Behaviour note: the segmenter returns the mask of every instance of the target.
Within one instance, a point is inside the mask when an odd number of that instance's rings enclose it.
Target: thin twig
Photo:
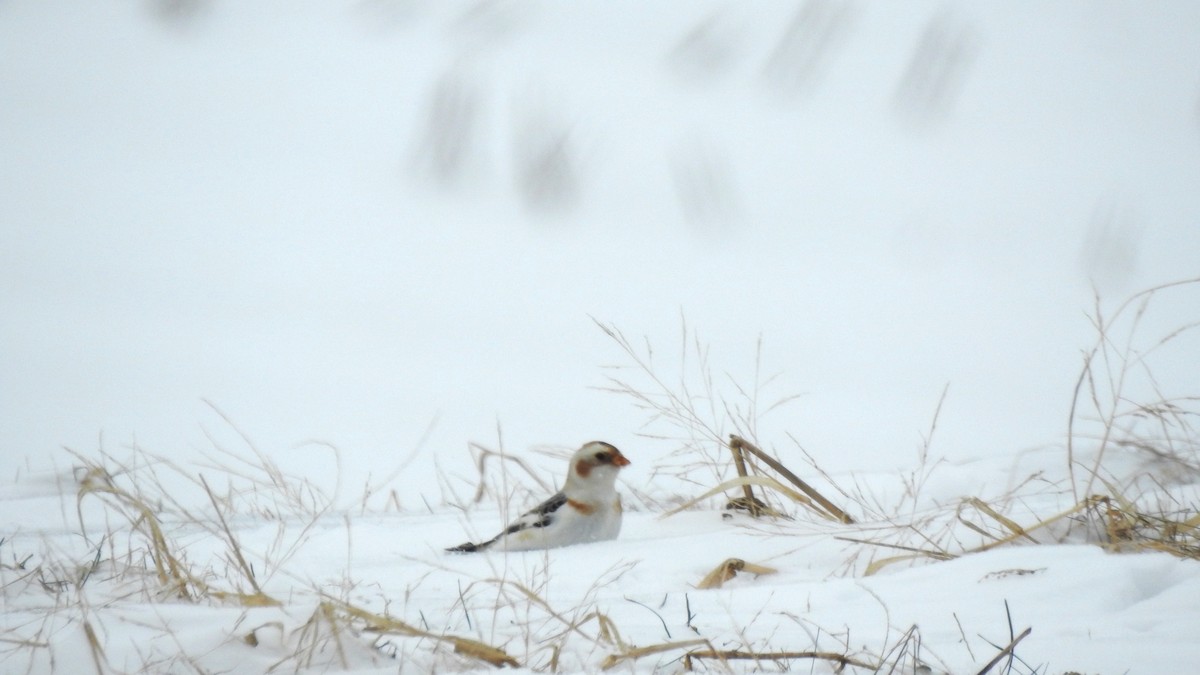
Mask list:
[[[1012,654],[1017,644],[1032,632],[1032,627],[1026,629],[1019,635],[1015,638],[982,669],[976,675],[984,675],[1008,655]]]
[[[667,639],[673,639],[666,623],[662,616],[656,611],[654,609],[643,603],[626,596],[624,599],[629,602],[636,604],[652,612],[661,622],[665,632]]]
[[[245,578],[258,596],[266,597],[259,585],[253,570],[243,556],[237,540],[230,529],[225,519],[217,499],[203,475],[201,473],[199,477],[204,489],[214,507],[220,526],[226,537],[235,559]]]

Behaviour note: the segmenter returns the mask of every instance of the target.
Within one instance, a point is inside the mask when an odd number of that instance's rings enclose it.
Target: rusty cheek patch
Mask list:
[[[568,500],[567,504],[579,512],[584,515],[590,515],[595,511],[595,507],[575,500]]]
[[[581,459],[575,463],[575,472],[582,478],[587,478],[593,466],[585,459]]]

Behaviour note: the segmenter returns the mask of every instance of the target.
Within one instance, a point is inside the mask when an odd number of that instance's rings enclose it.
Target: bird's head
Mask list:
[[[600,441],[593,441],[583,445],[571,458],[570,468],[564,490],[585,492],[611,490],[620,469],[632,463],[614,445]]]

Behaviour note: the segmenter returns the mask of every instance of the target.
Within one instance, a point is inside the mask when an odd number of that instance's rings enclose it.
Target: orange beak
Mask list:
[[[618,451],[615,451],[613,455],[611,460],[612,464],[618,467],[623,467],[631,464],[631,461]]]

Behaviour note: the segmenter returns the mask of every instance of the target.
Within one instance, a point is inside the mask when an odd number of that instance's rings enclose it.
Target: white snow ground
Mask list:
[[[1029,626],[1014,672],[1189,673],[1200,660],[1200,570],[1168,553],[1108,554],[1079,532],[1038,532],[1039,541],[940,562],[905,560],[867,576],[869,561],[897,553],[835,536],[926,546],[904,523],[919,521],[957,552],[987,541],[954,519],[964,497],[979,497],[1027,527],[1076,503],[1067,478],[1067,418],[1083,351],[1094,345],[1094,290],[1107,316],[1132,292],[1200,274],[1200,7],[1194,3],[620,3],[358,1],[254,3],[176,0],[117,3],[0,2],[0,486],[4,672],[452,671],[490,668],[426,637],[373,638],[309,623],[324,593],[422,628],[496,644],[531,671],[594,671],[623,648],[584,617],[599,611],[634,646],[703,638],[719,649],[822,650],[883,659],[913,625],[933,672],[977,672],[1011,636]],[[797,521],[768,525],[722,516],[717,502],[661,520],[662,512],[716,483],[704,456],[673,454],[685,430],[648,419],[631,398],[600,390],[614,373],[644,392],[655,387],[624,353],[592,320],[620,328],[672,389],[703,397],[705,365],[718,395],[739,409],[710,417],[721,432],[752,433],[794,469],[806,468],[798,443],[853,496],[837,496],[863,524],[836,527],[793,508]],[[518,467],[490,475],[495,490],[464,512],[476,483],[469,441],[525,458],[550,483],[561,467],[537,448],[565,451],[591,437],[613,441],[634,460],[622,484],[630,511],[620,540],[537,555],[446,557],[440,548],[492,530],[541,494]],[[173,549],[216,591],[246,590],[233,549],[242,550],[278,607],[246,608],[214,596],[193,604],[167,596],[144,570],[148,545],[108,496],[78,495],[83,463],[102,456],[119,487],[146,491]],[[1149,508],[1196,510],[1195,474],[1143,452],[1107,446],[1104,472]],[[1193,330],[1161,347],[1123,383],[1124,406],[1195,394],[1197,339]],[[1136,358],[1200,310],[1195,284],[1159,292],[1131,333],[1133,311],[1122,314],[1110,355],[1132,344]],[[780,570],[702,592],[697,581],[728,556]],[[623,670],[679,669],[679,648],[618,664]],[[1074,439],[1080,473],[1097,451],[1096,425],[1081,424]],[[224,531],[197,476],[208,480],[229,523]],[[962,517],[997,534],[997,521],[966,506]],[[1184,434],[1175,451],[1195,463],[1196,443]],[[260,469],[275,462],[288,477],[280,488]],[[287,498],[307,481],[327,497]],[[791,668],[829,672],[830,663],[791,660]],[[1147,415],[1134,432],[1162,441]],[[927,459],[919,451],[940,406]]]

